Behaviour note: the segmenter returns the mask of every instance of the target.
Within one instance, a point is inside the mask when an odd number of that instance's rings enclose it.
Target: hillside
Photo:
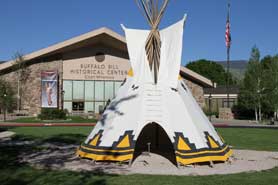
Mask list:
[[[230,71],[234,76],[240,78],[238,79],[242,79],[244,75],[248,62],[249,61],[243,60],[232,60],[234,61],[230,61]],[[226,69],[227,65],[227,61],[214,61],[217,63],[221,65]]]

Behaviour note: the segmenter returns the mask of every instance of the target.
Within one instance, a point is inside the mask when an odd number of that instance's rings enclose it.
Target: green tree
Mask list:
[[[1,112],[7,113],[5,112],[10,111],[8,112],[12,111],[14,107],[14,93],[12,89],[12,86],[7,82],[2,79],[0,79],[0,106]]]
[[[17,79],[17,110],[20,111],[21,107],[21,99],[23,95],[23,91],[22,90],[23,86],[28,79],[30,73],[30,69],[28,68],[27,67],[26,63],[23,56],[20,52],[16,52],[16,55],[15,53],[14,57]]]
[[[278,116],[278,55],[272,57],[271,56],[267,56],[262,59],[261,62],[262,67],[264,72],[262,78],[263,78],[264,94],[265,92],[264,99],[264,104],[266,105],[266,109],[267,108],[274,112],[274,115],[277,120]]]
[[[215,62],[203,59],[188,63],[186,66],[187,68],[192,70],[197,73],[209,79],[213,82],[218,84],[219,85],[225,85],[226,83],[227,78],[227,74],[223,66]],[[236,80],[233,78],[231,73],[228,74],[229,80],[231,85],[236,84]]]
[[[253,109],[255,114],[255,117],[256,121],[261,121],[262,117],[262,107],[263,101],[265,98],[265,84],[263,80],[264,68],[263,68],[261,63],[260,62],[260,53],[259,49],[255,46],[254,46],[251,51],[250,59],[249,60],[242,84],[240,90],[239,100],[239,104],[244,106],[249,109]]]

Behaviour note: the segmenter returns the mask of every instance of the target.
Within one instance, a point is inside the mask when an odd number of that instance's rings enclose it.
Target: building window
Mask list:
[[[95,81],[95,101],[104,101],[104,81]]]
[[[84,81],[73,81],[73,99],[76,100],[84,100]]]
[[[105,101],[108,101],[110,99],[111,100],[114,96],[114,83],[112,82],[105,82]]]
[[[72,102],[72,110],[75,111],[84,111],[84,102]]]
[[[93,101],[94,99],[95,88],[94,85],[94,81],[85,81],[85,101]]]
[[[66,100],[70,100],[71,102],[72,98],[72,81],[64,81],[63,84],[64,94],[64,98],[65,102]]]
[[[103,111],[105,102],[95,102],[95,113],[101,113]]]
[[[116,96],[116,94],[122,83],[123,82],[115,82],[114,85],[114,96]]]
[[[64,109],[68,110],[68,112],[72,112],[72,102],[64,102]]]
[[[64,80],[63,82],[64,98],[64,108],[68,110],[70,112],[75,111],[86,112],[84,113],[93,112],[98,113],[102,112],[108,100],[112,100],[115,96],[122,82],[120,81],[88,81],[72,80],[74,81],[68,80]]]
[[[94,103],[95,102],[85,102],[85,112],[88,112],[86,113],[91,112],[95,112]]]

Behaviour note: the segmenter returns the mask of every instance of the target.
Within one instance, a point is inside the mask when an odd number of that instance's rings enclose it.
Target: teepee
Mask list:
[[[90,158],[96,161],[127,161],[131,162],[144,151],[154,152],[164,156],[176,164],[188,164],[201,162],[218,161],[226,161],[232,153],[229,147],[218,134],[201,109],[193,97],[189,89],[179,76],[181,61],[183,29],[186,16],[181,20],[165,29],[159,30],[158,26],[169,0],[165,0],[159,4],[157,0],[141,0],[137,2],[151,27],[151,30],[146,30],[130,29],[122,26],[125,32],[126,39],[131,65],[131,69],[126,79],[119,89],[116,96],[107,107],[97,124],[86,140],[80,147],[77,152],[80,157],[86,158]]]

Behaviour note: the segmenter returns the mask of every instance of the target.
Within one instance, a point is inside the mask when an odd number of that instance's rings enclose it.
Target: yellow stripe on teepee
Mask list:
[[[183,79],[182,78],[179,74],[178,79],[179,80]]]
[[[191,148],[187,145],[189,144],[185,144],[187,143],[179,136],[178,145],[178,149],[181,150],[191,150]]]
[[[131,67],[130,70],[128,72],[128,76],[133,77],[134,73],[133,75],[133,71]]]
[[[117,146],[117,148],[121,148],[130,147],[129,137],[127,134]]]
[[[93,146],[96,146],[98,141],[100,137],[100,134],[99,134],[96,136],[95,137],[89,144]]]
[[[208,135],[208,139],[211,147],[214,148],[218,148],[219,147],[217,143],[209,136]]]

